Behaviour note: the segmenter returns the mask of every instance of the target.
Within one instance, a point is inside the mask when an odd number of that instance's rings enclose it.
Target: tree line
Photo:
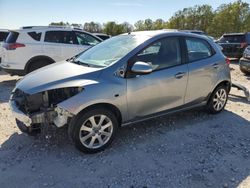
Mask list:
[[[207,4],[203,5],[197,5],[193,7],[185,8],[174,13],[174,14],[170,19],[166,21],[160,18],[155,20],[150,19],[140,20],[133,25],[127,22],[119,23],[112,21],[102,24],[95,22],[88,22],[83,25],[82,24],[63,22],[54,22],[49,25],[59,25],[63,26],[70,25],[74,27],[79,27],[89,32],[96,33],[105,33],[112,36],[127,32],[149,30],[170,29],[193,30],[201,30],[207,33],[212,36],[217,37],[221,36],[223,33],[240,32],[245,32],[250,31],[250,7],[248,3],[241,0],[236,1],[228,4],[221,4],[215,11],[211,6]]]

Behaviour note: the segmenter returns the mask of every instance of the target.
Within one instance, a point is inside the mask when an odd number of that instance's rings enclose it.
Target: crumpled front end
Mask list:
[[[33,127],[40,127],[37,125],[46,124],[54,124],[58,127],[61,127],[67,124],[68,119],[73,115],[61,108],[57,107],[57,104],[77,94],[83,90],[78,87],[71,87],[69,88],[65,88],[55,89],[34,94],[28,94],[17,88],[12,93],[9,102],[13,113],[16,119],[17,125],[23,132],[30,132]]]

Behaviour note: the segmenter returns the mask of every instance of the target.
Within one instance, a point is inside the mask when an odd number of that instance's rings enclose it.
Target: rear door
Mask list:
[[[211,91],[214,86],[214,82],[216,82],[217,76],[221,66],[223,66],[221,60],[221,59],[216,58],[215,53],[211,46],[206,40],[198,38],[187,37],[185,39],[187,50],[187,57],[189,73],[189,77],[188,81],[186,94],[185,99],[185,103],[199,103],[206,99],[206,98]]]
[[[58,61],[64,60],[69,58],[77,54],[78,54],[79,49],[78,48],[78,44],[75,36],[73,32],[74,31],[67,31],[57,30],[59,31],[52,30],[54,31],[49,31],[45,32],[45,38],[44,40],[45,44],[44,49],[44,53],[47,54],[55,60]]]
[[[44,39],[43,52],[46,56],[46,54],[50,57],[56,61],[59,61],[63,59],[62,54],[62,46],[60,45],[61,43],[61,31],[46,31],[45,34]]]

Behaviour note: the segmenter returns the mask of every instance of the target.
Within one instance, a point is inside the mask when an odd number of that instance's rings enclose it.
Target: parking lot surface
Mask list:
[[[0,187],[87,187],[198,187],[250,187],[250,104],[244,97],[243,92],[233,88],[229,96],[229,100],[225,110],[217,115],[209,115],[202,109],[196,109],[169,116],[154,119],[141,123],[121,128],[117,137],[111,147],[100,153],[89,155],[78,152],[69,141],[66,129],[46,128],[39,137],[30,137],[20,132],[16,126],[8,104],[9,95],[19,77],[12,77],[0,71]],[[250,77],[244,75],[240,71],[237,63],[230,64],[233,82],[238,83],[250,88]]]

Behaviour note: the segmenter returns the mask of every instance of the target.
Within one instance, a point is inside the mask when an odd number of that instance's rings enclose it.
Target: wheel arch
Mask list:
[[[79,112],[76,116],[77,116],[86,112],[86,111],[98,108],[104,108],[108,109],[114,113],[117,118],[119,125],[120,126],[121,126],[122,120],[122,115],[120,110],[119,109],[119,108],[112,104],[108,103],[97,103],[86,107]]]
[[[25,69],[24,69],[27,74],[29,69],[29,68],[31,64],[35,61],[42,60],[46,60],[50,62],[50,63],[54,63],[55,61],[55,60],[48,56],[44,55],[37,55],[39,56],[35,56],[29,59],[25,66]]]
[[[220,81],[213,89],[211,93],[210,92],[207,98],[207,102],[209,102],[211,96],[218,87],[222,86],[226,86],[228,89],[228,94],[230,92],[231,88],[231,81],[227,80],[222,80],[224,81]]]

